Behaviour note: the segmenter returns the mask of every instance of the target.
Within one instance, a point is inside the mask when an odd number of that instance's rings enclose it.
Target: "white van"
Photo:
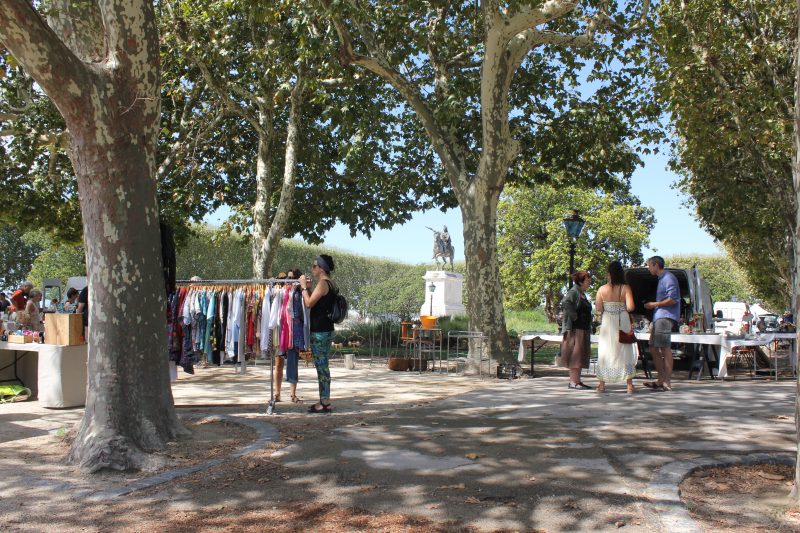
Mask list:
[[[714,303],[713,307],[714,311],[715,332],[722,332],[726,331],[739,332],[742,326],[744,314],[748,314],[752,317],[748,304],[744,302],[721,301]]]

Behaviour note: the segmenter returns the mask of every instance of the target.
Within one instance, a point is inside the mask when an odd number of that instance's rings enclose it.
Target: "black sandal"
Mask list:
[[[325,413],[328,414],[332,412],[332,408],[330,404],[326,404],[316,403],[309,407],[307,411],[308,413],[317,414],[321,414]]]

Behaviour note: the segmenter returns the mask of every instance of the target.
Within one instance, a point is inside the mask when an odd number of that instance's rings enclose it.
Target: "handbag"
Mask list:
[[[637,339],[632,326],[631,327],[631,331],[628,332],[621,329],[621,315],[622,311],[620,311],[619,315],[619,327],[618,336],[620,344],[633,344],[637,342]]]

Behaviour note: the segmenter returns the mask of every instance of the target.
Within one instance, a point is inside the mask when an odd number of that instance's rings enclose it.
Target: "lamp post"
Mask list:
[[[431,296],[430,301],[430,307],[429,316],[433,316],[432,314],[433,300],[433,296],[436,289],[435,283],[431,282],[428,288],[429,291]]]
[[[586,221],[580,217],[578,210],[572,210],[572,214],[564,219],[562,221],[569,237],[570,237],[570,259],[569,282],[569,288],[571,288],[573,284],[572,275],[574,272],[574,260],[576,248],[576,242],[581,233]]]

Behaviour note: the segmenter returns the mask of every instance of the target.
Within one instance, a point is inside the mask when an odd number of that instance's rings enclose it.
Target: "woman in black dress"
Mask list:
[[[592,283],[591,275],[585,271],[578,271],[573,274],[574,285],[563,298],[561,304],[563,312],[562,331],[563,335],[560,354],[557,361],[558,365],[569,369],[570,380],[569,388],[575,390],[588,390],[593,388],[580,381],[581,368],[589,368],[589,363],[591,348],[590,338],[592,321],[592,307],[585,292]]]

